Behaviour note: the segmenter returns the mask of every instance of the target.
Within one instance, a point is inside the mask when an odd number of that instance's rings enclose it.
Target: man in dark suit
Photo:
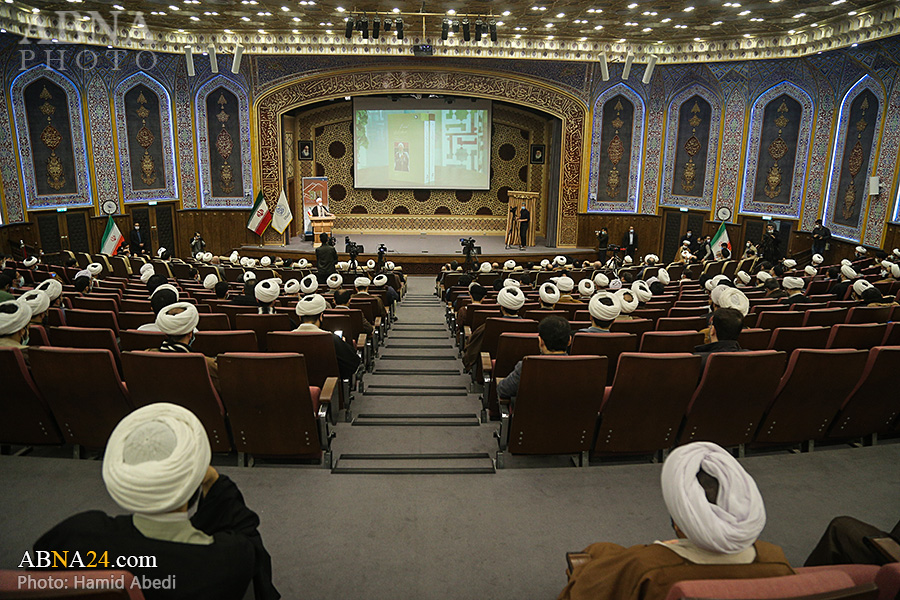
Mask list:
[[[701,356],[701,375],[705,367],[710,354],[722,352],[739,352],[743,351],[737,340],[743,325],[743,316],[740,311],[732,308],[719,308],[712,315],[709,333],[711,343],[695,346],[693,354]]]
[[[317,268],[317,277],[320,284],[326,284],[327,277],[336,272],[335,268],[338,261],[338,256],[335,248],[331,245],[329,235],[323,232],[320,236],[321,245],[315,250],[316,254]]]
[[[626,250],[626,255],[633,257],[635,257],[636,250],[638,246],[638,237],[632,225],[624,235],[621,246],[623,246]]]
[[[830,229],[824,226],[821,219],[817,219],[815,222],[815,226],[811,232],[812,238],[812,253],[817,254],[824,255],[827,243],[830,241],[831,237]]]
[[[688,241],[688,248],[690,252],[695,254],[697,251],[699,243],[697,239],[693,234],[692,230],[688,228],[685,233],[681,240],[681,244],[684,245],[684,241]]]
[[[144,236],[140,230],[140,223],[135,221],[134,227],[130,234],[130,251],[132,255],[138,255],[147,253],[147,248],[145,242]]]
[[[518,220],[520,229],[520,249],[524,250],[527,246],[527,242],[530,218],[530,213],[523,203],[519,212],[519,216]]]
[[[598,246],[598,259],[602,264],[606,264],[607,250],[609,243],[609,235],[606,228],[602,226],[601,231],[597,232]]]

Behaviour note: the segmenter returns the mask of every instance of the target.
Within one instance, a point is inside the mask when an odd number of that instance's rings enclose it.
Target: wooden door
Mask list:
[[[150,209],[151,235],[155,248],[164,247],[174,256],[175,253],[176,236],[174,214],[175,204],[170,202],[156,205]]]
[[[41,249],[47,254],[68,250],[75,252],[91,253],[91,237],[88,226],[89,209],[71,210],[63,212],[51,211],[32,212],[31,216],[37,223]]]
[[[666,264],[675,260],[676,253],[680,251],[681,241],[687,229],[691,229],[695,239],[701,235],[706,212],[693,211],[683,212],[677,209],[663,209],[663,247],[661,261]]]

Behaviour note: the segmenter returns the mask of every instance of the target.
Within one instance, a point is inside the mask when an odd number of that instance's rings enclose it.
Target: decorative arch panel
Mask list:
[[[686,88],[674,96],[668,107],[662,189],[660,203],[664,205],[704,209],[712,208],[721,116],[721,103],[719,97],[703,85],[696,84]]]
[[[252,170],[250,142],[250,111],[247,90],[227,77],[220,76],[211,79],[199,88],[196,96],[197,128],[197,145],[199,156],[201,203],[202,208],[220,208],[249,207],[253,206],[252,189]]]
[[[175,151],[172,121],[172,107],[169,92],[158,82],[141,71],[120,82],[114,93],[114,101],[121,170],[122,190],[125,202],[141,202],[151,200],[178,199],[177,173],[175,166]]]
[[[594,103],[589,182],[588,212],[637,212],[641,173],[641,164],[644,136],[645,104],[642,98],[628,85],[621,83],[610,87],[598,96]]]
[[[858,242],[862,236],[862,226],[868,204],[868,179],[874,168],[883,117],[885,98],[884,91],[880,83],[867,74],[857,82],[845,95],[840,106],[832,163],[825,203],[825,222],[836,236]]]
[[[26,207],[30,209],[92,205],[92,199],[87,164],[87,154],[81,98],[76,86],[66,77],[54,70],[40,66],[23,73],[12,83],[11,94],[19,150]]]
[[[789,82],[783,82],[770,88],[758,96],[751,106],[750,126],[745,167],[745,177],[741,200],[741,212],[783,216],[790,218],[800,218],[813,121],[814,107],[812,99],[804,90]]]

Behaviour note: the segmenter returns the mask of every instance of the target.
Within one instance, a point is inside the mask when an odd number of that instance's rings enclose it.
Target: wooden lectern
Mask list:
[[[509,210],[507,213],[507,234],[506,245],[518,246],[523,245],[532,247],[535,243],[536,219],[536,206],[539,196],[539,192],[509,191],[508,196],[509,200],[508,205],[510,209],[516,207],[516,212],[515,217]],[[520,239],[520,225],[517,221],[518,215],[518,210],[524,203],[530,215],[529,225],[526,239],[523,244]]]
[[[319,237],[321,233],[325,233],[330,236],[332,232],[334,220],[334,216],[319,217],[311,216],[309,217],[313,227],[314,243],[314,248],[318,248],[321,244]]]

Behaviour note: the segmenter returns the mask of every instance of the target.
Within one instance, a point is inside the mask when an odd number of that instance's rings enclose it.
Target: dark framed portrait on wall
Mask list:
[[[530,164],[545,164],[545,144],[532,144],[530,148]]]
[[[309,161],[313,160],[313,142],[309,140],[298,140],[298,159],[302,161]]]

